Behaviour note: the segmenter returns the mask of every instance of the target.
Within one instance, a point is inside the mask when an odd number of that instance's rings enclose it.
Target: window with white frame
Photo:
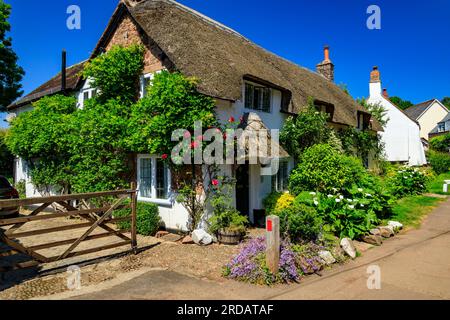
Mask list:
[[[82,95],[81,106],[82,108],[84,106],[85,102],[93,98],[97,95],[97,89],[89,88],[90,89],[85,89],[82,91]]]
[[[279,169],[277,173],[278,174],[273,175],[272,178],[272,190],[275,191],[279,192],[283,192],[288,190],[289,170],[289,168],[288,161],[284,160],[280,160],[279,165]]]
[[[146,96],[148,87],[150,86],[152,81],[154,77],[154,74],[146,74],[141,77],[141,98],[145,97]]]
[[[272,92],[270,88],[265,87],[256,85],[249,83],[245,83],[245,108],[269,113],[271,112],[272,96]]]
[[[138,197],[142,200],[146,200],[160,202],[168,201],[170,193],[170,172],[168,166],[162,159],[155,156],[147,155],[139,155],[137,160],[137,169],[138,191],[139,189]]]
[[[445,130],[445,122],[440,122],[442,123],[438,123],[438,132],[444,132]]]

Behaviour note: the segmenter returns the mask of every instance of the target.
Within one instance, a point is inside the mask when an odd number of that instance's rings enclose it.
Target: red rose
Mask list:
[[[167,154],[163,154],[161,158],[164,160],[165,160],[169,157],[168,156]]]
[[[217,179],[213,179],[212,181],[212,185],[214,186],[218,186],[219,185],[219,181]]]
[[[229,122],[231,123],[235,122],[235,118],[233,116],[229,118]]]

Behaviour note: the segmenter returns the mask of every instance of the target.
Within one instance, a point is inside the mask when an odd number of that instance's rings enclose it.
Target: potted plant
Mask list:
[[[237,210],[233,209],[229,209],[220,213],[216,213],[211,217],[210,222],[210,231],[217,235],[217,238],[220,243],[234,245],[240,243],[244,236],[246,231],[246,226],[248,222],[247,217],[241,215]]]
[[[217,236],[219,242],[225,244],[238,244],[242,239],[245,234],[248,221],[247,217],[242,215],[234,208],[232,196],[233,185],[235,184],[233,179],[223,177],[220,179],[212,179],[212,186],[213,190],[211,197],[211,205],[213,209],[213,214],[209,221],[210,224],[209,231]]]

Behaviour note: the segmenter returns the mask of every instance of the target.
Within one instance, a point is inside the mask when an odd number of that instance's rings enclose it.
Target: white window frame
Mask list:
[[[285,159],[279,159],[279,168],[278,172],[274,175],[272,177],[272,182],[271,180],[272,186],[272,191],[279,192],[284,192],[288,191],[288,187],[290,172],[290,164],[289,160]],[[286,165],[287,171],[285,179],[286,179],[286,189],[282,190],[279,190],[278,186],[279,184],[279,180],[278,180],[281,169],[282,164],[285,165]]]
[[[273,109],[274,101],[274,93],[272,88],[263,85],[248,81],[244,82],[243,94],[244,100],[243,98],[244,107],[245,109],[263,113],[267,114],[271,114]],[[247,96],[246,89],[246,85],[250,85],[254,87],[254,89],[257,88],[261,88],[268,89],[270,92],[270,101],[269,110],[267,111],[262,109],[262,105],[261,105],[261,109],[251,108],[247,107],[247,100],[246,102]],[[264,97],[262,92],[260,98],[261,104],[263,104]]]
[[[153,155],[143,154],[137,155],[137,181],[138,197],[138,201],[154,203],[159,205],[168,206],[172,206],[172,201],[171,178],[171,173],[169,168],[167,168],[167,199],[159,199],[156,197],[157,193],[156,186],[156,167],[157,159],[160,159],[160,157]],[[152,159],[151,186],[151,198],[141,196],[139,191],[140,189],[141,176],[140,167],[141,169],[140,162],[143,159]]]
[[[442,123],[438,123],[438,132],[441,133],[446,131],[446,123],[444,122],[440,122]]]
[[[140,83],[140,97],[141,99],[144,98],[145,94],[146,94],[145,90],[146,90],[145,84],[145,80],[149,79],[151,82],[153,79],[155,74],[153,73],[149,73],[141,76]]]

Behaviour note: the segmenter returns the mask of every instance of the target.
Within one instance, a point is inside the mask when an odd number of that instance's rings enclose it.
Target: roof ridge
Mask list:
[[[282,60],[293,65],[309,72],[318,76],[325,77],[317,72],[313,70],[307,68],[294,62],[271,51],[258,44],[231,28],[191,8],[176,1],[172,0],[145,0],[138,3],[137,6],[146,2],[164,2],[175,6],[185,11],[186,12],[191,14],[200,18],[204,21],[218,28],[231,33],[246,41],[250,44],[255,46],[263,50],[267,53],[273,55]]]

